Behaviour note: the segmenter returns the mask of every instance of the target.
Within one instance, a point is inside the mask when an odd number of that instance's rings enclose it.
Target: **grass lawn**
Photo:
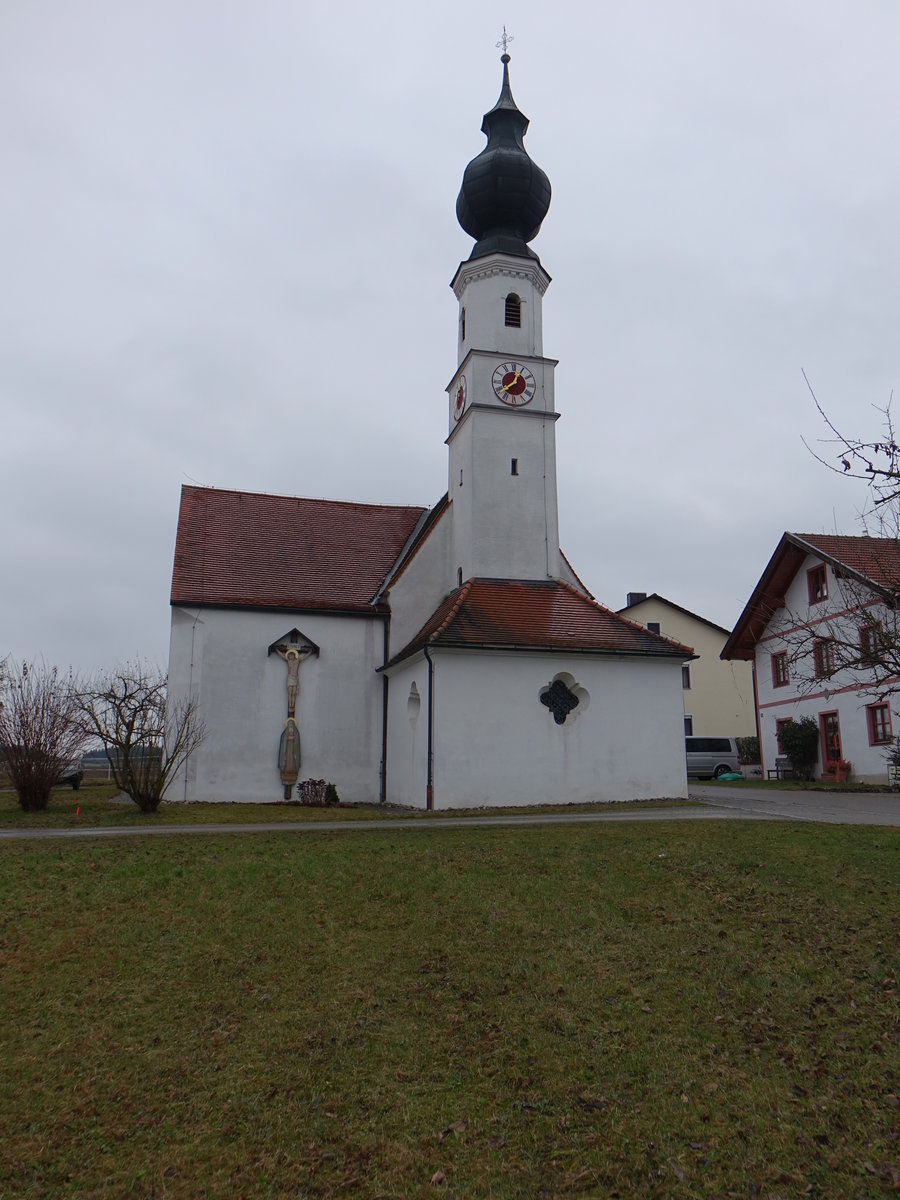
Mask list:
[[[84,784],[78,791],[68,787],[53,789],[48,808],[41,812],[23,812],[12,789],[0,790],[0,828],[43,829],[83,829],[87,827],[138,827],[145,825],[269,824],[286,822],[380,820],[391,817],[418,817],[428,820],[499,811],[450,809],[432,813],[378,805],[344,805],[328,808],[293,804],[215,803],[163,803],[156,813],[142,814],[133,802],[118,800],[119,790],[113,783]],[[622,810],[622,803],[564,805],[563,812]],[[658,801],[629,801],[624,807],[683,806],[689,801],[673,799]],[[518,814],[560,812],[560,805],[515,807],[509,811]]]
[[[881,828],[706,822],[501,829],[345,832],[338,834],[0,844],[0,1195],[20,1197],[739,1197],[871,1197],[897,1189],[898,1175],[897,832]]]

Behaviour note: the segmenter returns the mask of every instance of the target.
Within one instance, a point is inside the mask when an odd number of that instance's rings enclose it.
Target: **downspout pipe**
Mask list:
[[[379,803],[386,803],[387,791],[387,766],[389,679],[386,673],[382,675],[382,737]],[[385,618],[383,625],[383,665],[389,661],[389,618]]]
[[[428,664],[427,709],[427,773],[426,796],[426,810],[431,811],[434,807],[434,773],[433,768],[434,748],[434,665],[427,646],[423,648],[425,658]]]

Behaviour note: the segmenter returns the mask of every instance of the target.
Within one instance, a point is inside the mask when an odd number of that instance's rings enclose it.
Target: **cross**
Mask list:
[[[495,44],[497,48],[502,48],[503,53],[505,56],[508,52],[508,43],[515,39],[512,35],[507,35],[506,28],[504,24],[501,39]]]

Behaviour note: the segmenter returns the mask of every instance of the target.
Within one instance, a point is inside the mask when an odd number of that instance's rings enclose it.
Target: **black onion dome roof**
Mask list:
[[[508,68],[509,54],[502,54],[503,80],[500,96],[495,106],[483,118],[482,131],[488,138],[487,146],[467,165],[456,206],[457,219],[464,230],[477,241],[469,258],[474,259],[496,252],[532,257],[536,257],[526,244],[537,235],[550,206],[551,190],[547,176],[530,158],[522,142],[530,122],[516,106],[510,88]]]

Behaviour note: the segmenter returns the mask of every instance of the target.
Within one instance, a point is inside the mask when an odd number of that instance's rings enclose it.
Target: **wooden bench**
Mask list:
[[[776,758],[775,767],[767,770],[767,779],[785,780],[793,778],[793,768],[788,758]]]

